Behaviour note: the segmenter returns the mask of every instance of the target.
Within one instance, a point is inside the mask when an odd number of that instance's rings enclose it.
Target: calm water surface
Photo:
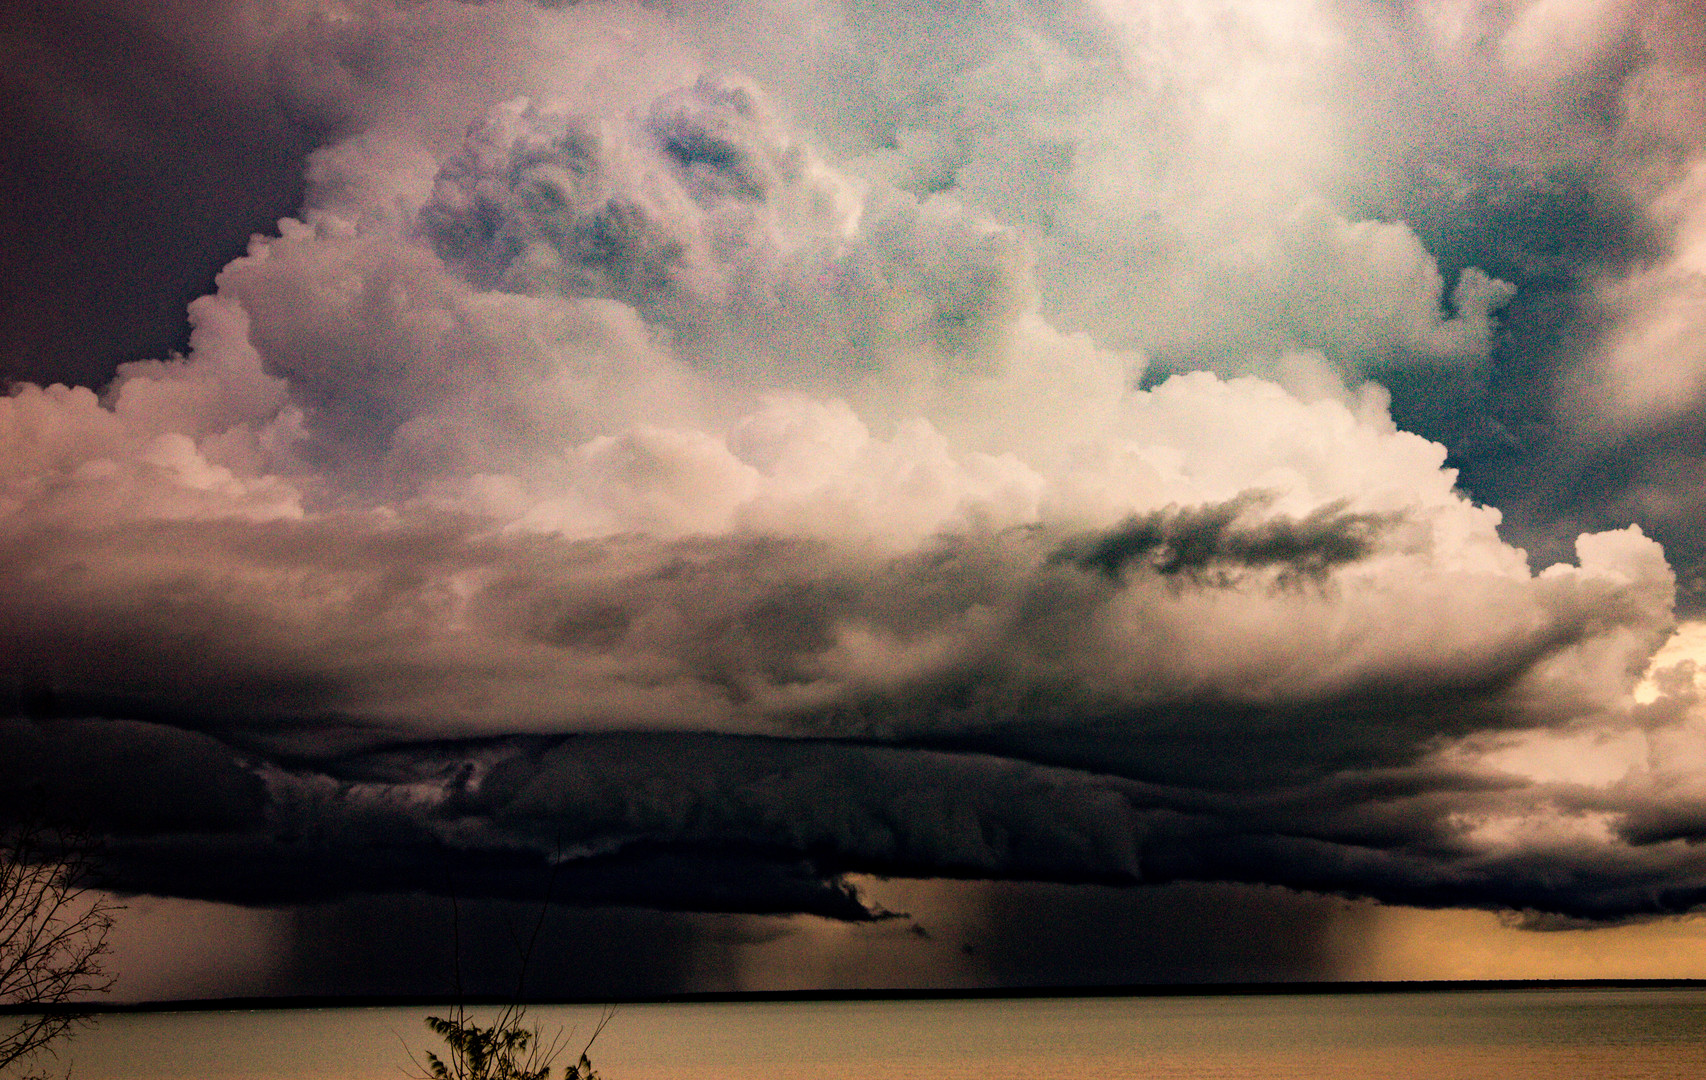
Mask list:
[[[1706,1077],[1706,991],[1657,989],[1222,997],[629,1005],[618,1008],[590,1055],[604,1080],[794,1080],[859,1077],[929,1080],[1183,1080],[1190,1077],[1235,1080],[1699,1080]],[[426,1010],[386,1008],[107,1016],[73,1044],[74,1077],[85,1080],[394,1080],[411,1073],[408,1052],[436,1048],[421,1019]],[[548,1029],[557,1024],[583,1041],[599,1020],[598,1008],[549,1006],[531,1014]]]

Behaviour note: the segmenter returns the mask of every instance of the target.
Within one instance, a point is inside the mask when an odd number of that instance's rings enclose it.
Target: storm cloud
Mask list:
[[[33,360],[0,404],[0,764],[6,789],[102,829],[113,890],[276,907],[453,892],[501,907],[538,893],[588,908],[886,918],[850,884],[860,875],[1116,885],[1224,883],[1607,920],[1688,911],[1706,899],[1701,691],[1673,628],[1696,554],[1702,220],[1699,11],[1689,4],[1319,4],[407,3],[252,5],[231,0],[190,19],[194,73],[303,139],[301,206],[255,235],[190,307],[183,351],[110,369],[66,327],[64,360]],[[73,87],[38,71],[31,101],[71,101]]]

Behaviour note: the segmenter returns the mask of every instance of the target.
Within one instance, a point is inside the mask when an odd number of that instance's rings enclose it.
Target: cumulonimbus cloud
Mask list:
[[[261,903],[436,885],[446,851],[479,867],[498,897],[550,862],[582,902],[869,916],[841,882],[847,872],[1103,881],[1242,880],[1427,903],[1517,907],[1603,918],[1692,907],[1706,879],[1691,846],[1696,797],[1656,772],[1597,786],[1524,774],[1512,752],[1583,732],[1690,731],[1692,690],[1671,686],[1665,718],[1630,694],[1673,619],[1674,579],[1661,547],[1635,526],[1580,535],[1573,560],[1537,570],[1499,535],[1500,514],[1461,493],[1442,446],[1397,427],[1370,372],[1482,371],[1513,286],[1469,264],[1447,273],[1410,224],[1370,208],[1403,170],[1401,140],[1354,108],[1370,60],[1326,7],[1301,3],[1250,31],[1302,52],[1264,51],[1180,6],[983,13],[961,25],[821,4],[820,39],[797,70],[733,26],[789,27],[803,10],[433,4],[316,9],[266,31],[285,90],[337,116],[343,135],[312,158],[309,203],[224,269],[215,292],[192,303],[189,353],[124,367],[105,389],[21,384],[0,402],[0,683],[12,689],[7,759],[50,800],[80,801],[114,833],[114,887]],[[138,797],[205,775],[206,790],[155,821],[89,788]],[[1445,39],[1405,71],[1419,94],[1466,55]],[[1263,184],[1232,183],[1287,132],[1298,137]],[[1227,112],[1241,94],[1280,126],[1256,127]],[[840,101],[818,76],[854,62]]]

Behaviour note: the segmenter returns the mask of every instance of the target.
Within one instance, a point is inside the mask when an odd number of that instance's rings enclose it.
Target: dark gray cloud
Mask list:
[[[263,784],[246,762],[214,739],[178,728],[135,721],[48,719],[11,719],[0,724],[0,741],[7,763],[5,803],[7,813],[41,811],[98,824],[102,828],[133,836],[174,832],[216,834],[252,828],[261,822],[267,797]],[[52,711],[52,700],[37,700],[34,712]]]
[[[1343,504],[1319,507],[1301,520],[1282,517],[1265,519],[1244,530],[1237,528],[1239,519],[1268,500],[1258,493],[1226,504],[1186,510],[1174,507],[1129,519],[1101,535],[1069,540],[1054,554],[1055,559],[1117,579],[1135,567],[1163,575],[1183,575],[1197,580],[1214,574],[1224,577],[1242,570],[1278,568],[1280,580],[1323,577],[1329,569],[1365,558],[1374,550],[1376,537],[1391,522],[1380,515],[1346,513]]]
[[[1381,516],[1349,514],[1337,500],[1300,519],[1254,516],[1265,495],[1216,506],[1158,511],[1148,524],[1125,522],[1092,539],[1051,537],[1044,527],[940,537],[916,553],[848,552],[817,540],[769,538],[590,541],[494,538],[466,517],[427,517],[401,529],[348,516],[252,523],[156,522],[121,533],[42,529],[7,549],[17,577],[0,599],[8,618],[6,680],[20,702],[47,694],[69,715],[120,715],[190,726],[269,754],[389,740],[401,733],[600,729],[741,730],[880,738],[996,737],[1088,754],[1091,762],[1153,759],[1157,776],[1219,760],[1215,738],[1262,738],[1272,745],[1227,769],[1397,760],[1444,734],[1560,721],[1579,705],[1535,695],[1533,680],[1579,651],[1645,633],[1666,613],[1663,576],[1635,590],[1595,566],[1513,589],[1526,624],[1461,638],[1442,649],[1326,639],[1289,641],[1261,670],[1266,689],[1249,686],[1243,643],[1273,649],[1268,619],[1304,618],[1384,619],[1388,595],[1330,577],[1396,554],[1423,567],[1435,552]],[[1605,560],[1617,575],[1652,572],[1650,545],[1630,537]],[[1232,612],[1253,622],[1241,637],[1197,621],[1201,610]],[[1330,740],[1309,741],[1303,733],[1339,713],[1355,718]],[[1189,570],[1195,584],[1181,592],[1173,578]],[[1331,670],[1295,671],[1311,657]]]
[[[1310,786],[1264,797],[1156,790],[1104,778],[966,755],[890,754],[807,746],[791,754],[734,743],[696,762],[691,779],[667,763],[605,773],[600,785],[629,781],[655,796],[635,798],[633,787],[598,801],[570,782],[540,799],[531,787],[515,800],[498,795],[488,834],[493,843],[545,848],[543,833],[574,847],[613,849],[564,862],[552,891],[562,902],[765,913],[804,911],[845,919],[867,917],[853,897],[828,883],[841,872],[1136,884],[1191,880],[1273,883],[1309,891],[1373,896],[1394,903],[1528,909],[1595,918],[1683,912],[1696,904],[1703,888],[1697,858],[1576,855],[1569,880],[1558,879],[1559,853],[1521,853],[1492,861],[1460,843],[1449,817],[1469,806],[1499,806],[1500,785],[1472,778],[1381,776],[1385,789],[1352,805],[1323,810]],[[287,854],[297,835],[249,860],[249,893],[227,881],[211,895],[259,903],[416,886],[432,845],[412,851],[396,822],[350,837],[344,810],[328,807],[346,846],[317,837],[321,848],[293,861]],[[482,856],[465,848],[453,857],[478,883],[479,895],[532,897],[546,868],[541,860]],[[566,764],[587,772],[604,762],[606,747],[549,761],[532,783],[548,788]],[[403,847],[394,866],[374,866],[373,848]],[[151,843],[138,849],[150,866],[167,854]],[[705,795],[699,769],[723,771]],[[187,878],[181,867],[168,875],[180,890]]]
[[[1241,881],[1429,906],[1485,906],[1603,919],[1686,911],[1700,901],[1706,869],[1696,854],[1662,843],[1682,834],[1634,811],[1622,827],[1627,847],[1580,841],[1561,847],[1489,853],[1462,827],[1465,815],[1523,814],[1535,793],[1517,779],[1428,765],[1340,767],[1316,777],[1241,775],[1234,786],[1197,781],[1174,769],[1167,783],[1131,779],[1122,772],[1034,763],[1018,745],[1007,753],[725,736],[586,736],[394,746],[286,769],[198,746],[189,759],[198,778],[222,768],[235,779],[223,806],[201,780],[193,790],[133,746],[196,742],[169,730],[88,720],[76,725],[84,759],[107,760],[127,748],[129,770],[40,771],[36,789],[91,824],[114,831],[106,857],[109,887],[266,906],[338,903],[359,895],[420,893],[525,902],[548,893],[558,904],[774,914],[805,912],[851,921],[881,916],[840,881],[848,873],[1152,885],[1175,881]],[[138,819],[131,806],[152,805],[154,817]],[[1599,801],[1629,815],[1627,800]]]

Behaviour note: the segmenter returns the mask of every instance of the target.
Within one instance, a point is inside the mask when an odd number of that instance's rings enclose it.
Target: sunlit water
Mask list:
[[[1698,1080],[1706,1076],[1706,991],[1641,989],[1143,998],[677,1004],[620,1006],[591,1050],[602,1080],[795,1080],[862,1077],[928,1080],[1128,1080],[1202,1078],[1249,1080],[1585,1080]],[[393,1080],[417,1072],[409,1058],[435,1046],[419,1008],[108,1015],[69,1048],[76,1078],[88,1080]],[[597,1007],[550,1007],[533,1010],[532,1019],[571,1033],[574,1054],[599,1020]]]

